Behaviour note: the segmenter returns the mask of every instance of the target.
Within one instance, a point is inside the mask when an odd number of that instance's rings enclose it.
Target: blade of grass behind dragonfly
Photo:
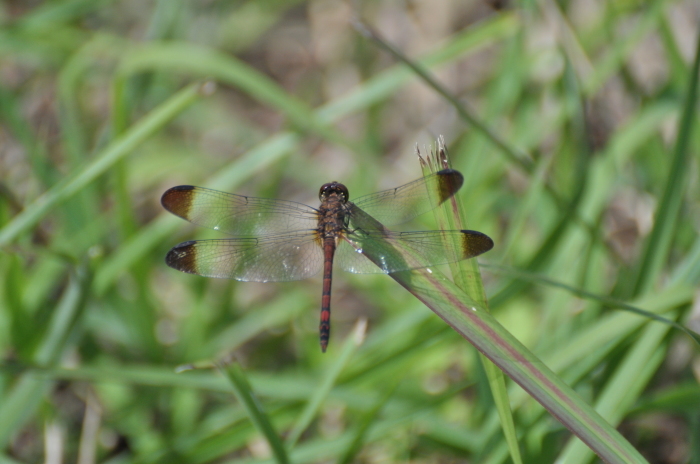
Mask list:
[[[647,323],[639,338],[635,342],[625,355],[622,362],[618,365],[612,377],[597,396],[594,407],[601,415],[614,424],[619,424],[627,412],[638,399],[652,377],[658,370],[665,357],[664,338],[670,330],[670,325]],[[565,464],[584,464],[591,461],[592,453],[581,441],[570,439],[565,448],[556,461]],[[678,316],[678,311],[672,311],[669,315],[672,319]]]
[[[338,464],[348,464],[356,461],[355,459],[362,448],[362,444],[367,440],[367,433],[371,425],[375,423],[377,417],[393,395],[401,380],[402,376],[397,376],[385,387],[385,392],[382,396],[378,398],[373,406],[361,416],[357,429],[351,434],[352,440],[346,445],[345,449],[338,460]]]
[[[83,266],[78,266],[71,275],[68,283],[53,313],[47,328],[47,333],[35,354],[33,360],[36,365],[42,367],[51,367],[56,364],[69,345],[71,340],[69,336],[81,319],[85,306],[91,276]],[[21,430],[24,424],[36,411],[53,383],[50,377],[44,376],[40,371],[28,370],[19,377],[13,388],[0,397],[0,449],[5,449],[15,433]]]
[[[235,57],[210,48],[181,42],[143,44],[129,51],[121,61],[117,76],[118,79],[125,79],[140,72],[156,70],[168,72],[184,72],[207,79],[214,79],[219,82],[234,86],[259,101],[270,106],[285,115],[292,124],[304,131],[316,134],[333,143],[344,146],[353,151],[360,153],[368,149],[364,146],[346,137],[332,125],[325,122],[301,100],[289,94],[271,79]]]
[[[354,329],[344,343],[340,356],[332,359],[331,367],[325,370],[326,374],[322,380],[292,428],[285,442],[289,450],[292,450],[303,433],[307,428],[319,410],[323,402],[327,397],[342,371],[356,352],[358,347],[362,344],[367,326],[367,320],[363,318],[357,322]]]
[[[231,386],[236,397],[246,411],[251,421],[259,432],[266,440],[276,461],[285,464],[290,462],[285,448],[278,434],[271,423],[268,416],[262,408],[260,402],[256,399],[251,386],[246,376],[239,363],[235,360],[227,365],[219,365],[218,367],[222,374],[228,379]]]
[[[503,372],[481,353],[480,358],[485,369],[493,397],[500,419],[503,431],[514,463],[518,464],[522,463],[515,427]],[[487,298],[476,259],[468,259],[450,265],[453,278],[456,285],[469,295],[484,308],[488,309]],[[462,230],[467,228],[462,206],[458,196],[454,195],[439,208],[434,211],[438,225],[443,230]],[[443,138],[439,137],[436,149],[429,154],[427,162],[421,162],[424,175],[451,167]]]
[[[539,274],[527,272],[523,272],[504,266],[490,264],[484,266],[492,272],[506,274],[513,278],[544,286],[561,289],[570,293],[582,299],[599,302],[601,306],[613,309],[618,309],[639,315],[644,317],[670,326],[684,333],[700,347],[700,334],[670,319],[661,316],[627,303],[617,298],[590,292]]]
[[[636,296],[643,292],[651,290],[669,256],[673,240],[676,235],[676,230],[687,183],[690,175],[689,162],[689,147],[696,114],[696,108],[698,97],[698,82],[700,75],[700,31],[696,43],[696,52],[692,68],[688,75],[688,87],[684,105],[670,169],[661,202],[656,209],[653,228],[646,241],[644,254],[634,282],[635,286],[632,294]]]
[[[172,96],[145,116],[121,137],[115,140],[97,154],[81,168],[74,171],[74,173],[55,184],[17,215],[0,230],[0,247],[7,245],[12,242],[21,234],[35,225],[57,205],[74,195],[105,172],[119,160],[130,154],[133,150],[201,97],[201,84],[195,83],[184,88]]]

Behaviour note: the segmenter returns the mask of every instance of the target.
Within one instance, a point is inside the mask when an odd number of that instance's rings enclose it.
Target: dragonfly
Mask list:
[[[321,185],[319,193],[320,206],[316,208],[298,202],[238,195],[189,185],[176,186],[167,190],[161,198],[162,206],[169,212],[194,224],[229,234],[230,238],[189,241],[178,244],[169,251],[165,260],[167,265],[182,272],[208,277],[235,279],[239,281],[274,282],[303,280],[323,271],[323,277],[319,333],[322,353],[326,351],[330,336],[330,311],[333,263],[352,273],[392,273],[425,268],[475,257],[492,249],[494,243],[486,234],[471,230],[443,230],[396,232],[384,227],[404,223],[439,206],[452,197],[463,185],[463,175],[454,169],[444,169],[401,186],[367,195],[350,202],[347,186],[335,181]]]

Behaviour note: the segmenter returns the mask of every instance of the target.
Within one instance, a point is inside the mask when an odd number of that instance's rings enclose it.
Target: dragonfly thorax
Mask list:
[[[324,184],[320,189],[319,194],[319,198],[322,202],[326,200],[334,193],[343,203],[347,201],[349,197],[348,189],[346,188],[344,184],[335,181],[328,183]]]

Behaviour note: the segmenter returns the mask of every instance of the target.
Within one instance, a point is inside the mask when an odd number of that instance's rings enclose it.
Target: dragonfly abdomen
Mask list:
[[[321,309],[319,331],[320,343],[322,351],[325,352],[327,347],[330,336],[330,310],[331,292],[332,278],[333,258],[336,247],[336,241],[332,238],[326,238],[323,245],[324,251],[324,260],[323,281]]]
[[[319,329],[321,350],[325,353],[330,336],[330,308],[333,259],[337,245],[345,226],[346,206],[348,191],[342,184],[334,182],[324,185],[321,189],[320,194],[321,204],[319,210],[318,234],[323,248],[324,258],[323,283],[321,313]]]

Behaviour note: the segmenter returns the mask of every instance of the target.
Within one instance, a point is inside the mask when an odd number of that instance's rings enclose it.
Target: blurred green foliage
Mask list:
[[[257,403],[264,425],[285,436],[292,462],[507,462],[508,452],[482,369],[472,348],[387,276],[335,274],[333,296],[333,334],[328,354],[320,354],[317,336],[321,278],[282,284],[239,283],[179,274],[163,264],[164,253],[181,240],[216,236],[166,214],[158,198],[169,186],[188,184],[315,204],[318,187],[329,180],[343,181],[353,197],[405,183],[421,175],[413,150],[444,133],[456,168],[466,176],[460,195],[471,227],[493,237],[497,247],[479,260],[524,270],[533,280],[486,267],[483,277],[495,316],[630,439],[652,463],[700,462],[700,363],[693,340],[671,327],[550,286],[532,284],[539,274],[592,294],[611,297],[698,330],[696,291],[700,277],[700,211],[698,103],[689,97],[700,24],[700,9],[694,0],[605,2],[584,0],[357,2],[357,12],[344,1],[216,1],[10,0],[0,6],[0,463],[39,462],[62,456],[66,461],[118,463],[253,462],[271,460],[272,452],[249,418]],[[594,458],[557,422],[513,387],[516,428],[525,462],[589,462]],[[405,55],[419,63],[503,143],[502,147],[459,117],[450,101],[351,27],[356,13]],[[175,371],[176,366],[217,360],[231,353],[243,365],[241,391],[216,370]],[[369,319],[366,341],[357,348],[349,335],[359,317]],[[416,227],[434,227],[429,217]]]

